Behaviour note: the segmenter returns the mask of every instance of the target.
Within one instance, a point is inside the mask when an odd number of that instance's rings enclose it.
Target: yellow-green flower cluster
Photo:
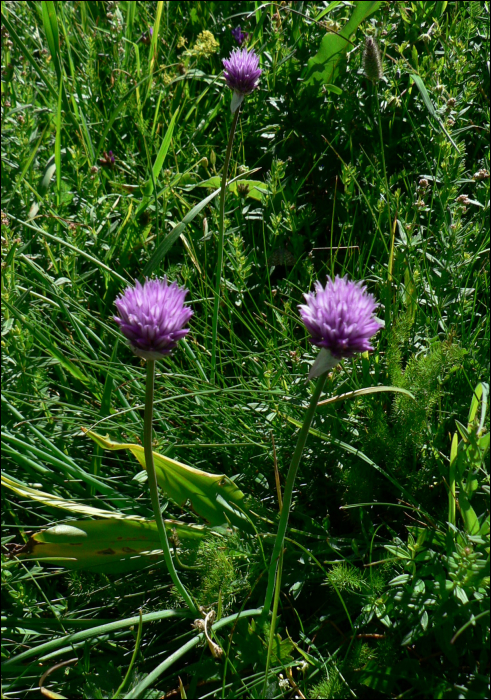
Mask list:
[[[211,32],[206,29],[199,34],[193,47],[185,51],[183,55],[199,58],[210,56],[219,51],[219,43]]]

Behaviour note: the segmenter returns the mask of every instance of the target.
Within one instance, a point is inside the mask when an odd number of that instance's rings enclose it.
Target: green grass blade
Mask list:
[[[55,2],[42,0],[41,4],[42,12],[42,16],[44,28],[48,45],[58,79],[58,82],[61,86],[61,66],[59,46],[59,35]]]
[[[35,231],[41,235],[57,243],[74,251],[78,255],[85,258],[110,274],[111,276],[127,285],[128,281],[118,273],[110,267],[85,251],[72,244],[67,241],[49,233],[43,229],[31,223],[26,222],[16,218],[17,217],[12,217],[12,219],[17,221],[21,224]]]
[[[38,656],[42,657],[66,645],[77,645],[95,637],[101,636],[115,632],[119,630],[129,628],[139,623],[139,615],[127,618],[102,625],[95,625],[90,629],[70,634],[33,647],[23,652],[4,661],[2,665],[2,669],[13,667],[21,667],[28,660]],[[185,611],[167,610],[143,614],[142,619],[143,623],[155,621],[183,618],[190,617]]]
[[[392,392],[402,393],[414,399],[415,399],[414,395],[409,391],[400,387],[390,386],[378,386],[374,387],[370,387],[356,390],[339,395],[319,402],[318,407],[335,403],[349,399],[356,398],[364,395],[368,395],[377,393]]]
[[[459,153],[459,148],[446,129],[435,109],[423,81],[419,75],[415,74],[410,74],[410,78],[417,87],[420,93],[424,103],[429,113],[435,120],[440,128],[445,134],[455,149]]]
[[[27,49],[25,43],[21,40],[7,16],[8,9],[6,9],[2,4],[2,22],[7,28],[14,43],[28,62],[29,62],[42,82],[44,83],[54,99],[57,100],[57,95],[56,91],[44,73],[39,67],[38,64]]]
[[[156,268],[164,257],[169,251],[186,227],[220,192],[220,187],[192,208],[179,224],[177,224],[174,228],[159,245],[155,250],[152,256],[145,266],[142,272],[143,277],[149,276]],[[238,180],[244,179],[248,175],[258,170],[256,169],[239,175],[228,182],[227,185],[228,186]]]
[[[152,168],[153,178],[149,178],[144,189],[144,195],[149,198],[152,194],[154,189],[154,185],[160,173],[164,163],[171,141],[177,116],[179,112],[178,108],[174,113],[160,147],[159,151]],[[136,212],[135,216],[139,216],[139,215],[147,205],[149,200],[148,199],[140,204]]]
[[[57,181],[57,205],[59,208],[61,201],[61,142],[62,120],[62,111],[61,109],[62,105],[63,83],[60,79],[56,118],[55,154],[56,179]]]

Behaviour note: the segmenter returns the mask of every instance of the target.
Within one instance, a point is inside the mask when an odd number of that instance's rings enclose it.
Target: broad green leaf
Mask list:
[[[327,33],[323,38],[318,53],[308,61],[307,70],[304,83],[307,87],[319,87],[324,84],[334,85],[338,72],[339,63],[344,57],[348,49],[352,44],[350,38],[365,19],[379,8],[382,2],[354,2],[355,7],[347,24],[337,34]]]
[[[329,3],[329,5],[320,12],[315,18],[317,22],[321,19],[329,12],[335,7],[340,4],[340,0],[334,0],[333,2]]]
[[[447,7],[448,3],[449,2],[445,0],[443,1],[441,0],[440,2],[436,2],[435,5],[435,9],[438,17],[441,18],[443,15]]]
[[[459,421],[456,418],[455,422],[458,430],[462,438],[465,443],[469,443],[470,439],[470,434],[466,427]]]
[[[48,160],[46,164],[43,176],[40,184],[38,188],[38,193],[42,198],[46,193],[50,185],[51,180],[56,170],[55,155],[52,155]]]
[[[473,423],[476,416],[479,403],[481,403],[481,414],[479,427],[477,433],[479,434],[483,427],[486,414],[489,392],[489,385],[486,383],[479,383],[474,391],[473,397],[471,403],[468,418],[468,424],[467,428],[470,432]]]
[[[114,574],[138,569],[163,559],[157,527],[154,520],[130,520],[119,517],[100,520],[75,520],[49,528],[33,534],[26,544],[12,553],[21,560],[37,560],[43,563],[63,566],[69,569],[81,569]],[[207,527],[190,525],[166,519],[165,524],[169,536],[177,537],[179,541],[185,540],[187,549],[192,548],[196,549],[202,539],[210,535]]]
[[[466,531],[471,535],[477,535],[479,531],[480,527],[478,518],[474,510],[470,504],[469,500],[464,488],[461,488],[458,495],[458,501],[462,517],[464,521]]]
[[[100,518],[99,520],[70,521],[66,524],[60,524],[32,536],[27,544],[14,552],[19,558],[42,559],[49,557],[51,563],[60,563],[69,568],[82,568],[114,573],[131,570],[144,566],[152,556],[160,561],[160,541],[154,520],[149,520],[137,515],[130,515],[117,511],[111,511],[64,499],[31,487],[2,473],[2,485],[23,498],[28,498],[42,503],[47,506],[85,515]],[[184,541],[187,547],[193,547],[210,534],[217,537],[219,533],[211,533],[206,526],[185,523],[167,518],[164,522],[169,535],[177,535],[178,541]],[[113,548],[113,552],[101,562],[99,550]],[[134,559],[136,553],[128,551],[128,541],[134,542],[131,546],[140,556],[139,560]],[[74,550],[74,543],[85,543],[78,556],[79,549]],[[44,549],[45,544],[54,545]],[[115,538],[116,546],[111,543]],[[69,558],[66,562],[59,560]]]
[[[324,87],[327,91],[331,92],[338,95],[342,95],[343,93],[343,89],[335,85],[329,84],[325,84]]]
[[[211,474],[176,461],[158,453],[153,452],[158,484],[166,495],[181,507],[189,501],[194,512],[212,526],[225,524],[229,521],[238,527],[253,533],[253,529],[246,520],[235,513],[233,508],[225,508],[217,499],[218,495],[231,506],[237,505],[241,510],[246,510],[244,494],[240,491],[231,479],[223,474]],[[129,450],[137,459],[143,468],[145,468],[144,448],[140,445],[127,443],[118,443],[90,431],[83,429],[86,434],[104,449],[113,450]]]

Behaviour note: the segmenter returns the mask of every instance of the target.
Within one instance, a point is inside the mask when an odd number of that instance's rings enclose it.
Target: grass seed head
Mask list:
[[[363,67],[366,77],[373,82],[377,82],[383,78],[383,70],[381,57],[379,48],[374,38],[369,36],[365,39],[365,45],[363,57]]]

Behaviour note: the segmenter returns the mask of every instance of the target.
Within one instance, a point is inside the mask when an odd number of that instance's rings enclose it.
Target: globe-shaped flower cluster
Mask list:
[[[193,312],[189,307],[183,306],[187,290],[178,286],[176,282],[169,284],[166,277],[162,279],[146,280],[143,285],[137,280],[135,287],[129,287],[114,301],[120,316],[114,316],[114,319],[129,342],[134,353],[141,358],[149,360],[155,360],[170,354],[176,346],[178,341],[188,333],[189,329],[184,327],[192,316]]]
[[[311,334],[310,343],[328,350],[336,359],[348,358],[358,353],[373,349],[370,340],[383,324],[374,314],[378,305],[373,296],[367,292],[364,283],[351,281],[344,277],[337,276],[334,280],[328,277],[325,289],[319,282],[315,282],[315,293],[304,294],[306,304],[299,305],[300,314],[307,331]]]
[[[241,95],[246,95],[252,93],[257,86],[262,71],[259,67],[259,56],[252,50],[248,51],[246,48],[233,50],[228,59],[223,59],[225,81],[230,88]]]

